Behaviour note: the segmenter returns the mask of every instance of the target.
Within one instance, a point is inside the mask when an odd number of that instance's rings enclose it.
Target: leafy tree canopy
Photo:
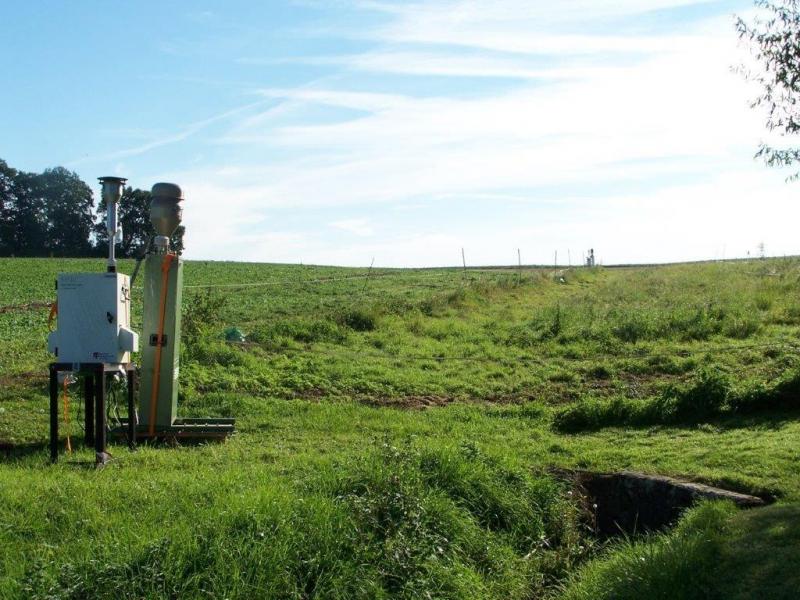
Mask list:
[[[107,246],[107,234],[105,224],[106,206],[100,202],[96,209],[93,191],[77,174],[62,167],[47,169],[41,173],[31,173],[15,170],[0,158],[0,256],[65,256],[76,257],[105,255]],[[149,217],[150,192],[129,187],[124,190],[118,210],[119,219],[123,230],[122,242],[117,246],[117,254],[121,257],[138,256],[154,233]],[[174,250],[180,254],[183,249],[183,227],[179,227],[172,239]]]
[[[740,38],[748,45],[759,68],[757,72],[746,72],[747,77],[761,85],[761,93],[753,103],[753,107],[764,107],[767,115],[766,127],[785,136],[800,133],[800,0],[756,0],[755,5],[764,11],[750,23],[738,17],[736,27]],[[756,154],[770,166],[786,166],[800,161],[800,147],[776,147],[763,143]]]

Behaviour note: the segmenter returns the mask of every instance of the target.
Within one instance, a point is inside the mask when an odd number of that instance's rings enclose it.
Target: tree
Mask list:
[[[34,197],[41,197],[44,205],[46,236],[46,253],[58,256],[87,256],[91,250],[90,238],[94,225],[94,200],[91,188],[79,178],[77,174],[62,167],[55,167],[33,177],[32,193]]]
[[[18,171],[8,166],[4,160],[0,159],[0,256],[64,256],[79,257],[106,254],[108,236],[105,223],[106,207],[102,202],[96,211],[100,222],[95,222],[93,190],[76,174],[62,167],[55,167],[38,174]],[[123,192],[118,209],[118,219],[123,231],[122,241],[117,247],[117,255],[121,257],[137,257],[155,233],[149,218],[151,196],[148,191],[126,187]],[[180,226],[171,239],[173,250],[179,254],[183,251],[184,228]]]
[[[44,201],[42,197],[34,194],[36,174],[21,172],[14,172],[6,211],[9,216],[10,243],[8,243],[8,253],[20,256],[46,256],[46,241],[47,237],[46,226],[47,221]]]
[[[771,131],[776,131],[782,135],[792,135],[800,132],[800,0],[756,0],[755,5],[764,10],[767,16],[756,17],[751,24],[737,17],[736,27],[739,37],[748,44],[754,57],[760,68],[759,72],[745,72],[746,76],[760,85],[762,92],[753,103],[753,107],[765,107],[767,114],[766,126]],[[786,166],[800,161],[800,148],[777,148],[765,143],[760,146],[756,156],[764,159],[768,166]]]
[[[151,238],[156,234],[150,222],[149,214],[151,199],[150,191],[125,187],[118,206],[118,220],[122,228],[123,233],[122,240],[117,247],[116,256],[130,258],[139,256]],[[98,209],[99,220],[95,227],[97,252],[104,253],[108,242],[105,219],[107,209],[105,205],[101,204]],[[179,255],[183,250],[183,238],[185,227],[179,226],[172,238],[172,247]]]
[[[14,249],[14,227],[13,210],[16,204],[16,182],[17,172],[8,166],[6,162],[0,159],[0,256],[6,256],[12,254]]]
[[[92,191],[76,174],[61,167],[46,170],[40,174],[15,171],[0,159],[0,255],[45,256],[52,254],[60,256],[87,256],[91,248],[90,237],[94,221]]]

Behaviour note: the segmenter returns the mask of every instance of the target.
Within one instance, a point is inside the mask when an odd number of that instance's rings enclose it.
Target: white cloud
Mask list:
[[[620,18],[636,16],[653,11],[709,3],[695,0],[628,0],[599,2],[595,0],[562,0],[558,2],[540,2],[528,0],[457,0],[450,1],[378,4],[371,5],[382,8],[393,16],[392,22],[381,28],[360,34],[383,41],[422,44],[447,44],[465,47],[474,47],[507,52],[576,54],[598,52],[653,52],[669,50],[673,42],[682,40],[682,36],[611,35],[595,31],[591,34],[575,33],[588,25],[608,23]]]
[[[750,161],[763,131],[761,116],[748,107],[752,91],[729,67],[737,62],[735,34],[729,19],[713,19],[660,36],[574,35],[577,24],[688,4],[679,0],[588,2],[474,2],[369,5],[390,15],[390,23],[370,34],[386,44],[360,54],[303,60],[389,75],[510,77],[521,80],[515,87],[476,85],[473,93],[424,95],[371,90],[330,80],[296,88],[260,90],[271,108],[237,117],[217,142],[237,157],[214,171],[173,173],[170,178],[187,183],[188,256],[362,264],[371,256],[382,266],[453,264],[459,260],[458,249],[464,245],[473,264],[511,263],[517,246],[529,262],[548,262],[555,248],[573,248],[575,261],[582,247],[596,246],[608,262],[707,257],[727,246],[729,256],[763,238],[769,247],[795,248],[788,224],[800,216],[778,174]],[[238,234],[267,210],[311,211],[320,207],[375,209],[450,203],[456,198],[493,207],[498,216],[487,229],[478,215],[455,222],[445,219],[339,247],[328,232],[317,230]],[[375,233],[371,220],[345,217],[327,225],[365,239]],[[322,107],[342,109],[342,117],[320,123],[302,117]],[[599,51],[614,52],[600,62],[573,55]],[[593,195],[540,191],[576,188],[593,188]],[[616,191],[623,183],[648,190],[637,195]],[[781,206],[786,218],[780,221],[765,217]],[[755,202],[769,210],[750,211]],[[220,218],[220,198],[224,198],[224,218]]]
[[[364,218],[358,218],[354,219],[347,219],[339,220],[329,223],[329,227],[347,232],[362,237],[368,237],[374,235],[375,231],[369,220]]]
[[[203,130],[213,124],[227,120],[258,107],[265,102],[262,100],[234,108],[191,123],[180,130],[172,133],[155,137],[146,142],[133,147],[113,151],[101,156],[88,156],[66,162],[67,166],[72,167],[83,163],[95,161],[111,161],[141,155],[161,147],[181,142]]]

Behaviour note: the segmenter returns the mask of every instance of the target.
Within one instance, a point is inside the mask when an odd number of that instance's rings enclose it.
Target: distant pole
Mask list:
[[[558,257],[557,259],[558,253],[557,249],[554,254],[554,277],[556,277],[557,273]]]
[[[518,255],[518,286],[521,282],[522,267],[521,264],[521,251],[518,247],[517,251]]]
[[[368,271],[367,275],[366,275],[364,287],[362,293],[366,291],[369,280],[374,263],[374,257],[373,255]]]
[[[467,273],[465,257],[465,252],[463,246],[461,250],[462,255],[463,273],[464,279],[466,279]]]
[[[568,267],[571,267],[571,251],[572,250],[568,249]]]

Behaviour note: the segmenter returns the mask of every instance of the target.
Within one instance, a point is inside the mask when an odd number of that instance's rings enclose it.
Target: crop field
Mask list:
[[[102,260],[0,259],[0,598],[795,598],[800,587],[800,312],[800,259],[788,258],[654,267],[391,270],[187,261],[184,280],[184,332],[179,410],[184,416],[236,417],[237,433],[225,443],[179,447],[110,445],[114,460],[102,470],[93,469],[93,451],[81,447],[81,403],[72,401],[68,427],[75,451],[53,466],[47,460],[46,332],[57,272],[103,270]],[[611,539],[597,538],[582,505],[556,471],[574,468],[602,471],[633,470],[677,476],[776,499],[766,508],[739,512],[726,503],[701,503],[668,532]],[[140,295],[134,290],[134,329],[141,323]],[[225,339],[232,327],[244,334],[244,342]],[[134,264],[122,260],[120,269],[130,274]]]

